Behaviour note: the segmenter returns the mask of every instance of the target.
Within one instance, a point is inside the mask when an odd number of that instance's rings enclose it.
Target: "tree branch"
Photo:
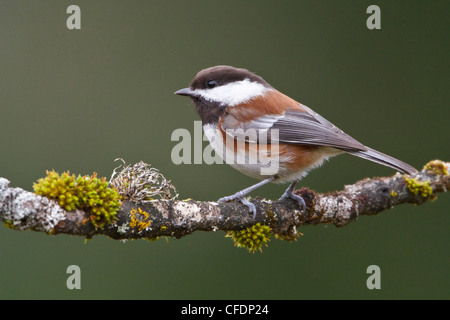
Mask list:
[[[163,236],[180,238],[195,231],[238,230],[249,227],[257,223],[270,226],[273,234],[283,239],[292,240],[296,238],[296,227],[312,224],[327,223],[341,227],[346,225],[361,215],[373,215],[400,204],[409,203],[419,205],[429,200],[434,200],[438,193],[447,191],[450,187],[449,163],[433,160],[414,176],[402,175],[398,173],[390,177],[384,177],[361,180],[352,185],[345,186],[344,190],[326,194],[317,193],[307,188],[297,189],[296,194],[301,195],[306,203],[306,209],[303,213],[296,202],[289,199],[281,201],[274,201],[257,198],[250,199],[259,211],[255,219],[245,206],[238,202],[219,204],[215,202],[205,202],[190,200],[155,200],[143,203],[127,200],[123,201],[114,223],[107,224],[102,228],[96,228],[91,222],[90,213],[79,210],[68,212],[61,208],[57,202],[19,188],[10,188],[8,179],[0,178],[0,220],[7,226],[16,230],[29,230],[40,231],[52,234],[66,234],[90,237],[100,234],[116,239],[128,239],[141,238],[154,239]]]

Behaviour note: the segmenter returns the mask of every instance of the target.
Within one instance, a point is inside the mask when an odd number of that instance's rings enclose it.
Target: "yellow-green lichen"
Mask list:
[[[140,208],[136,209],[132,209],[130,212],[131,221],[130,222],[130,227],[133,228],[138,227],[139,231],[141,231],[147,228],[151,225],[152,221],[149,214],[145,211]],[[137,214],[138,214],[143,218],[137,218]]]
[[[419,195],[424,198],[427,198],[431,196],[433,192],[431,187],[429,181],[420,181],[416,178],[405,178],[405,180],[408,190],[415,195]]]
[[[390,196],[393,198],[397,196],[398,195],[393,189],[390,193]]]
[[[272,234],[271,229],[269,226],[262,225],[258,223],[254,225],[245,229],[240,230],[236,231],[231,231],[225,236],[233,239],[235,246],[248,249],[248,251],[253,253],[257,250],[262,251],[261,247],[263,245],[267,246],[267,242],[269,241]]]
[[[448,169],[446,165],[442,161],[438,160],[434,160],[429,162],[423,167],[428,171],[430,171],[438,175],[448,175]]]
[[[36,194],[45,196],[51,199],[55,199],[64,210],[71,211],[77,209],[85,210],[92,213],[91,218],[92,223],[97,227],[101,227],[106,223],[110,223],[115,219],[116,213],[120,207],[120,197],[116,190],[110,187],[105,178],[98,178],[96,173],[90,176],[71,175],[68,171],[60,174],[52,170],[47,172],[47,176],[38,180],[33,186],[33,188]]]
[[[3,223],[6,228],[13,229],[14,227],[14,225],[12,221],[10,220],[5,220]]]
[[[274,222],[278,220],[276,214],[272,211],[272,207],[271,204],[268,204],[267,215],[268,213],[268,219],[269,217],[270,221],[273,221]]]

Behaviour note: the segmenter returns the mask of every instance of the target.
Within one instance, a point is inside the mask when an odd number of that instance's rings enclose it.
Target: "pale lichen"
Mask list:
[[[61,221],[65,219],[65,211],[59,206],[57,202],[24,190],[20,188],[9,188],[9,180],[0,177],[0,211],[3,221],[7,222],[8,226],[17,230],[25,230],[30,229],[38,231],[43,231],[47,233],[52,233],[56,225]]]
[[[119,158],[115,161],[119,160],[124,163],[115,169],[110,179],[110,184],[115,187],[124,200],[129,200],[140,203],[150,202],[151,201],[161,199],[176,199],[178,195],[176,188],[156,169],[150,165],[141,161],[133,165],[133,166],[126,164],[124,160]]]
[[[123,223],[125,224],[119,225],[117,227],[117,232],[120,234],[126,234],[130,228],[128,223]]]

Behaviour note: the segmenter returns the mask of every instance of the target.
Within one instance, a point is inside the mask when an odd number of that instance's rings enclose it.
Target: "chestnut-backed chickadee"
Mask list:
[[[226,161],[234,168],[249,176],[263,180],[233,195],[219,199],[219,203],[238,199],[250,208],[255,218],[256,210],[254,204],[244,198],[250,192],[270,182],[279,183],[287,182],[291,183],[280,199],[289,198],[295,199],[304,210],[305,204],[303,198],[293,193],[297,181],[306,175],[309,170],[319,166],[328,158],[345,152],[390,167],[407,174],[413,174],[418,171],[408,164],[365,146],[348,135],[311,109],[276,90],[262,78],[244,69],[227,66],[215,66],[199,72],[191,82],[190,87],[175,91],[177,95],[189,96],[194,103],[202,122],[205,133],[215,151],[223,157],[239,161]],[[263,169],[267,169],[268,161],[249,161],[250,153],[263,150],[265,157],[277,157],[277,172],[263,173]],[[258,135],[241,134],[246,130],[254,130]],[[267,135],[269,139],[259,139],[263,133]]]

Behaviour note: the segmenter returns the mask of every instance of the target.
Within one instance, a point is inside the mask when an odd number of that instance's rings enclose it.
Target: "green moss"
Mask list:
[[[85,210],[92,213],[91,218],[92,223],[97,227],[101,227],[106,223],[112,222],[115,218],[116,213],[120,207],[120,197],[116,190],[110,187],[105,178],[97,178],[96,172],[92,176],[70,175],[69,171],[60,174],[52,170],[47,172],[47,176],[38,180],[33,186],[33,188],[36,194],[45,196],[51,199],[55,199],[64,210],[71,211],[77,209]]]
[[[70,211],[74,210],[80,202],[80,199],[76,196],[74,192],[75,186],[75,175],[70,175],[69,172],[65,172],[60,175],[60,174],[54,171],[47,171],[47,176],[38,180],[39,181],[32,186],[36,194],[45,196],[49,198],[57,200],[60,206],[64,208],[65,210]]]
[[[291,242],[294,241],[295,241],[301,236],[303,236],[303,233],[297,232],[293,234],[275,234],[275,238]]]
[[[237,231],[233,231],[229,232],[226,236],[232,238],[235,243],[235,246],[245,248],[250,252],[254,253],[257,249],[262,252],[261,248],[263,244],[267,246],[267,242],[269,241],[272,234],[270,226],[261,225],[259,222],[251,227]]]
[[[162,238],[164,238],[166,241],[167,243],[169,240],[167,236],[154,236],[156,237],[151,237],[143,238],[148,241],[153,242]]]
[[[428,198],[428,197],[432,196],[432,189],[430,185],[429,181],[420,181],[416,178],[405,178],[406,184],[409,191],[415,195],[419,195],[424,198]]]

